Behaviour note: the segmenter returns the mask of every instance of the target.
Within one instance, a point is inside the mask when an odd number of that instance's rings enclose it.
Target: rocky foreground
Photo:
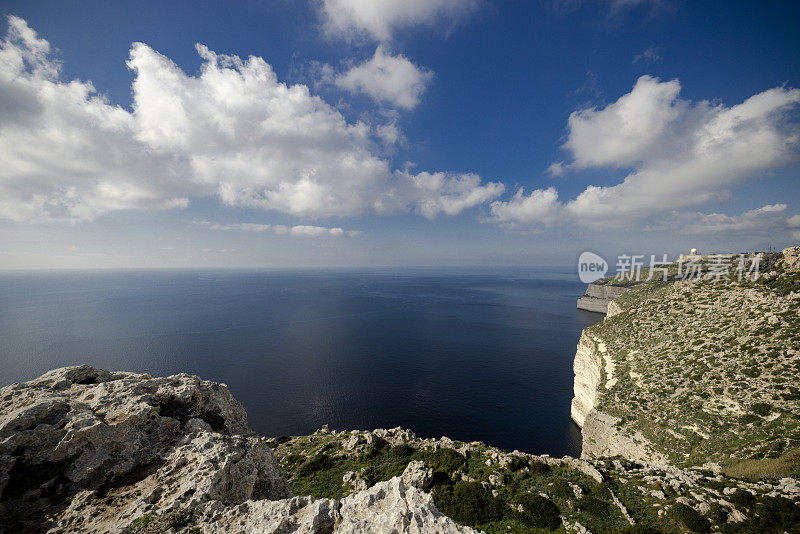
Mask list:
[[[245,411],[224,386],[185,374],[162,378],[81,366],[54,370],[33,381],[0,388],[0,529],[4,532],[209,533],[289,532],[322,533],[357,532],[464,533],[482,530],[489,532],[676,532],[721,529],[734,532],[780,532],[797,528],[800,487],[794,478],[750,483],[701,469],[682,469],[666,465],[643,465],[619,459],[585,460],[505,452],[478,442],[462,443],[446,439],[420,439],[407,430],[341,431],[322,430],[311,436],[264,438],[248,430]]]
[[[249,431],[245,411],[224,386],[184,374],[162,378],[123,372],[110,372],[82,366],[54,370],[33,381],[0,388],[0,531],[5,532],[144,532],[148,533],[297,532],[319,533],[342,532],[468,532],[437,511],[429,494],[420,489],[428,473],[420,463],[409,466],[401,475],[339,500],[294,495],[265,438]]]

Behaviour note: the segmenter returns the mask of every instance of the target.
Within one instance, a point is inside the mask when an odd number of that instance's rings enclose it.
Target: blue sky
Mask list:
[[[568,265],[587,248],[611,257],[619,253],[674,254],[694,246],[705,251],[758,250],[800,242],[798,166],[800,155],[799,7],[790,2],[686,2],[623,0],[546,2],[469,0],[277,0],[273,2],[142,2],[135,5],[112,2],[4,2],[0,64],[0,195],[0,268],[163,267],[321,267],[430,265]]]

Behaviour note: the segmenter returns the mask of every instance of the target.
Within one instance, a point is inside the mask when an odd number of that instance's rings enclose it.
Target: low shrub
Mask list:
[[[275,437],[270,440],[270,445],[274,447],[278,446],[291,440],[291,436],[284,435],[284,436]]]
[[[401,444],[392,447],[388,450],[387,455],[392,459],[399,460],[408,458],[412,456],[417,450],[406,444]]]
[[[529,526],[554,530],[559,527],[562,523],[558,507],[551,500],[538,495],[529,493],[521,496],[518,500],[523,507],[523,511],[519,513],[520,519]]]
[[[362,460],[367,461],[371,460],[378,456],[382,451],[390,447],[390,444],[385,440],[381,438],[375,438],[366,450],[362,456]]]
[[[739,418],[739,423],[742,425],[746,425],[752,423],[760,423],[761,419],[757,416],[753,414],[747,414]]]
[[[460,481],[452,485],[448,484],[436,486],[433,491],[434,502],[438,510],[455,521],[463,525],[474,526],[501,520],[507,507],[478,482],[468,482]]]
[[[525,468],[525,467],[529,467],[529,461],[526,459],[514,456],[508,466],[508,469],[514,472],[518,471]]]
[[[589,495],[588,495],[581,498],[579,502],[580,507],[582,508],[584,512],[596,518],[604,521],[610,519],[612,515],[612,508],[610,504],[605,501]]]
[[[545,474],[549,472],[550,468],[546,463],[538,460],[534,460],[529,463],[529,467],[531,474]]]
[[[569,485],[568,481],[562,478],[555,478],[546,488],[547,493],[552,497],[564,500],[573,499],[575,496],[571,486]]]
[[[769,415],[772,411],[772,405],[765,403],[756,403],[751,406],[752,412],[760,416],[765,416]]]
[[[450,476],[454,471],[462,466],[466,460],[464,456],[452,449],[444,448],[426,454],[424,459],[433,470]]]
[[[297,470],[297,475],[301,477],[306,477],[316,472],[332,468],[336,462],[330,457],[323,454],[318,454],[313,457],[308,459],[301,464]]]
[[[688,530],[694,533],[710,533],[711,530],[709,521],[692,507],[677,501],[669,510],[669,516],[683,524]]]
[[[795,529],[800,525],[800,509],[792,500],[779,496],[771,497],[766,495],[756,507],[756,512],[761,520],[764,531],[781,531]]]
[[[741,370],[742,374],[743,374],[748,377],[752,378],[756,378],[761,375],[762,371],[759,368],[755,367],[749,367],[751,368],[746,368]]]

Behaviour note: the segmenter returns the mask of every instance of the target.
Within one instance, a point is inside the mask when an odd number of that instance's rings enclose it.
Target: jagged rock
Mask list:
[[[132,522],[147,517],[166,532],[177,518],[207,533],[291,532],[318,533],[470,533],[474,530],[459,526],[436,510],[431,495],[422,491],[430,486],[434,472],[422,462],[411,462],[402,476],[374,485],[354,472],[346,473],[344,482],[353,484],[355,492],[341,500],[292,497],[287,482],[265,439],[249,430],[244,409],[223,386],[184,374],[161,378],[131,373],[114,373],[82,366],[54,370],[30,382],[0,388],[0,532],[58,532],[125,533]],[[351,435],[349,441],[363,435],[363,444],[416,439],[410,431],[391,429]]]
[[[196,523],[203,532],[212,534],[256,532],[260,533],[355,534],[379,533],[448,534],[476,532],[469,528],[460,526],[436,510],[430,495],[406,484],[403,477],[396,477],[388,481],[381,482],[366,490],[353,494],[338,501],[330,499],[315,499],[311,497],[296,497],[279,501],[250,501],[239,506],[226,508],[222,513],[207,505],[199,509]]]
[[[421,490],[427,490],[433,481],[434,471],[430,468],[422,461],[417,460],[409,463],[403,473],[402,478],[407,487],[414,487]]]
[[[250,499],[277,499],[292,495],[282,472],[264,439],[248,430],[245,409],[233,398],[226,387],[184,374],[163,378],[131,373],[112,373],[85,366],[57,369],[29,382],[0,388],[0,516],[7,525],[15,521],[37,530],[49,528],[116,532],[145,510],[160,510],[179,499],[191,504],[208,497],[230,504]],[[109,499],[119,503],[113,510],[106,511]]]
[[[489,475],[489,483],[494,486],[501,486],[505,485],[505,481],[504,477],[500,474],[496,473],[493,473]]]
[[[791,270],[800,270],[800,247],[788,247],[782,251],[783,259],[786,264],[787,268]]]
[[[366,443],[366,439],[364,437],[361,433],[355,432],[351,436],[344,444],[344,448],[349,451],[351,451],[362,445]]]
[[[343,485],[350,485],[353,492],[363,491],[368,488],[372,485],[370,481],[363,477],[352,471],[347,471],[343,476]]]

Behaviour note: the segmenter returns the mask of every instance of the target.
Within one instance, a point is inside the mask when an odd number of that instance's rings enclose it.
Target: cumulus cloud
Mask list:
[[[398,173],[412,185],[406,194],[414,197],[414,204],[418,212],[428,218],[434,218],[441,213],[449,215],[455,215],[468,208],[491,200],[502,194],[505,188],[503,184],[494,182],[482,186],[480,177],[475,174],[457,174],[421,172],[415,175],[407,173]]]
[[[679,98],[680,84],[677,80],[663,82],[655,78],[642,76],[631,91],[603,109],[586,109],[573,113],[568,120],[569,134],[564,148],[571,153],[572,163],[558,168],[568,171],[591,168],[629,169],[621,182],[612,186],[589,186],[573,200],[563,202],[542,190],[532,192],[527,198],[519,192],[509,202],[495,202],[492,206],[493,220],[502,224],[553,224],[553,213],[558,213],[559,222],[591,223],[612,226],[629,226],[683,208],[728,198],[730,187],[770,170],[797,162],[800,143],[800,128],[793,116],[800,103],[800,90],[778,87],[759,93],[732,107],[703,101],[694,103]]]
[[[738,237],[761,237],[765,238],[777,235],[790,233],[800,225],[800,215],[788,217],[786,212],[787,204],[774,204],[764,206],[735,215],[729,215],[722,213],[682,212],[675,212],[658,223],[651,225],[650,229],[676,231],[681,234],[692,235],[734,234]]]
[[[344,236],[353,237],[361,234],[362,232],[358,230],[344,230],[338,227],[327,227],[311,225],[297,225],[293,226],[253,223],[243,223],[219,224],[203,220],[196,223],[207,227],[212,230],[229,231],[260,232],[270,232],[279,235],[290,235],[310,237],[340,237]]]
[[[8,17],[8,32],[0,47],[0,194],[0,216],[17,221],[36,219],[58,219],[81,220],[90,219],[110,209],[184,207],[188,202],[184,190],[174,184],[179,168],[171,158],[156,154],[145,144],[136,139],[136,128],[134,118],[120,107],[110,105],[89,82],[73,81],[65,84],[58,81],[60,64],[49,59],[50,45],[27,26],[23,19]]]
[[[422,94],[433,77],[433,72],[417,66],[402,55],[392,55],[384,51],[383,46],[379,44],[372,58],[352,68],[336,77],[334,85],[352,92],[367,94],[377,102],[386,103],[399,108],[412,109],[419,103]]]
[[[529,228],[534,227],[540,224],[549,225],[557,221],[560,215],[562,207],[558,200],[558,193],[554,187],[535,190],[526,196],[523,188],[519,188],[510,201],[496,201],[491,203],[491,210],[493,221],[508,229]]]
[[[403,134],[397,126],[396,122],[390,122],[390,123],[379,125],[375,128],[375,135],[381,140],[383,144],[389,146],[394,145],[403,140]]]
[[[389,41],[397,29],[421,25],[432,26],[439,24],[449,29],[453,25],[476,8],[479,0],[322,0],[319,6],[319,13],[326,31],[329,35],[350,38],[361,36],[368,36],[379,41]]]
[[[388,161],[379,155],[369,133],[375,129],[363,122],[348,123],[337,110],[302,86],[281,83],[269,64],[259,57],[242,58],[217,54],[199,43],[196,50],[204,61],[197,76],[186,75],[178,66],[143,43],[133,43],[127,65],[134,72],[132,113],[99,96],[90,82],[59,80],[59,65],[49,57],[49,44],[34,33],[21,18],[9,17],[9,33],[0,46],[0,190],[0,217],[21,221],[49,220],[86,221],[111,210],[186,207],[191,198],[216,196],[226,205],[266,209],[306,217],[350,216],[367,212],[430,211],[416,204],[433,193],[407,173],[392,171]],[[473,183],[475,203],[461,202],[462,210],[477,204],[496,184],[480,185],[480,179],[461,180],[456,174],[441,182],[442,204],[451,203],[450,189]],[[389,128],[381,133],[390,140],[393,132]],[[458,211],[441,209],[451,215]]]

